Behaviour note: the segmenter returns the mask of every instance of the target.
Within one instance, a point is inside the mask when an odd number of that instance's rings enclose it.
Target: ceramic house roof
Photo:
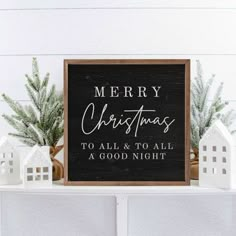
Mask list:
[[[209,128],[208,129],[202,138],[200,142],[207,141],[213,134],[214,136],[216,131],[219,135],[221,135],[226,140],[234,146],[236,145],[234,137],[231,134],[225,125],[219,120],[218,120]]]
[[[46,155],[39,146],[35,145],[27,156],[24,161],[24,164],[28,164],[41,165],[45,164],[50,165],[52,165],[52,163],[50,159],[50,154]]]
[[[17,151],[15,149],[9,140],[8,137],[2,137],[0,140],[0,150],[4,152],[13,152]]]

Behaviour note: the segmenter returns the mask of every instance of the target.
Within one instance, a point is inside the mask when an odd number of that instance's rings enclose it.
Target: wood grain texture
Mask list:
[[[190,94],[191,90],[190,83],[191,79],[190,74],[191,76],[190,67],[190,60],[186,60],[185,63],[185,164],[185,180],[186,185],[189,185],[190,183],[190,160],[189,156],[190,144],[191,137],[190,136],[190,112],[191,114],[190,105]]]
[[[75,184],[82,185],[184,185],[189,184],[189,128],[189,106],[190,72],[190,60],[65,60],[64,79],[65,99],[65,141],[64,139],[65,147],[64,159],[65,167],[65,184],[71,185]],[[73,107],[73,109],[69,103],[69,99],[71,99],[72,89],[71,84],[68,88],[69,74],[69,65],[80,65],[82,70],[82,65],[130,65],[134,66],[137,65],[140,67],[143,65],[162,65],[185,65],[185,85],[183,90],[186,96],[184,101],[185,107],[185,127],[184,125],[185,133],[185,156],[184,154],[185,163],[184,180],[178,181],[174,181],[174,179],[171,181],[153,181],[147,178],[144,182],[139,179],[135,181],[126,181],[124,177],[122,177],[122,181],[118,181],[119,177],[115,177],[116,181],[108,180],[111,176],[103,181],[99,181],[96,176],[96,181],[91,180],[91,177],[85,181],[81,180],[80,181],[72,180],[68,177],[70,172],[67,171],[71,168],[71,162],[69,165],[69,156],[75,151],[69,150],[69,146],[72,143],[67,140],[78,139],[79,132],[76,127],[73,127],[73,131],[77,130],[77,137],[68,132],[69,128],[69,122],[71,122],[71,116],[69,112],[69,105],[70,107],[70,111],[75,111],[80,108]],[[76,170],[76,163],[73,163],[73,167],[79,174],[81,170]],[[95,137],[93,140],[97,142],[101,138]],[[80,168],[84,168],[83,167],[80,160]],[[79,87],[77,85],[73,86],[74,89]],[[76,100],[81,100],[81,98],[77,97]],[[77,149],[80,144],[76,143]],[[130,177],[132,177],[132,173],[129,173]],[[83,177],[84,180],[89,177]],[[169,83],[167,79],[165,83]],[[108,83],[112,83],[112,81],[108,81]],[[82,100],[87,99],[83,97]],[[107,132],[106,134],[108,137],[109,135]],[[176,80],[176,86],[178,83]],[[91,96],[88,93],[87,96]],[[96,175],[96,172],[92,172]],[[80,79],[78,77],[77,81]],[[116,83],[118,82],[116,78]],[[85,94],[87,92],[84,90]],[[81,92],[78,91],[77,94]],[[77,123],[80,121],[78,119]],[[80,159],[83,157],[81,155]],[[105,175],[105,172],[102,174]],[[123,139],[119,141],[123,141]],[[71,150],[72,146],[70,146]],[[143,177],[144,179],[147,177]]]

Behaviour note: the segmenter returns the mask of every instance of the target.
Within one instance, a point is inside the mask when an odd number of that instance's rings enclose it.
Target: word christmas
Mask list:
[[[140,127],[143,126],[151,124],[154,125],[163,126],[163,133],[167,133],[168,132],[171,125],[175,120],[176,119],[172,119],[168,116],[163,117],[155,116],[154,118],[146,117],[145,118],[144,113],[156,112],[156,110],[145,110],[143,105],[137,110],[124,110],[124,113],[128,113],[132,115],[133,113],[133,116],[129,116],[125,118],[123,117],[123,113],[120,117],[116,117],[112,112],[108,119],[103,118],[107,116],[105,113],[108,107],[108,104],[105,104],[100,115],[98,120],[96,120],[96,123],[93,128],[89,130],[84,127],[89,126],[85,124],[91,124],[91,121],[94,121],[95,117],[96,117],[95,112],[95,107],[94,103],[90,103],[85,110],[82,118],[81,125],[82,130],[85,135],[89,135],[93,133],[94,131],[99,130],[104,126],[110,126],[114,129],[121,127],[126,127],[125,132],[126,134],[130,134],[133,129],[134,131],[134,136],[137,137],[138,133]]]

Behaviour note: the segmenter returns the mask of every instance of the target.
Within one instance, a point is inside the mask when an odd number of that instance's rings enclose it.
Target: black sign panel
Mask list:
[[[65,60],[65,184],[86,185],[184,185],[189,184],[189,93],[189,60]]]

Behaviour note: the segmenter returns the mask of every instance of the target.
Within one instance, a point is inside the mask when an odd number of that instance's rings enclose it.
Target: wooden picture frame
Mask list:
[[[93,185],[98,186],[137,186],[180,185],[189,185],[190,183],[190,142],[190,60],[188,59],[159,60],[153,59],[122,59],[102,60],[98,59],[94,60],[70,60],[64,60],[64,106],[65,118],[64,145],[64,185],[74,185],[89,186]],[[121,65],[134,66],[134,68],[142,67],[147,68],[143,65],[150,65],[151,69],[160,66],[163,71],[165,67],[168,75],[168,65],[171,70],[176,70],[177,77],[181,77],[182,81],[181,87],[184,97],[181,101],[181,104],[185,107],[178,110],[184,110],[182,117],[184,117],[184,123],[181,123],[181,127],[183,127],[184,147],[183,153],[182,162],[184,161],[184,168],[181,173],[182,173],[180,180],[154,180],[134,180],[102,180],[96,179],[90,180],[75,180],[69,177],[69,170],[70,162],[68,152],[69,154],[69,144],[68,139],[71,138],[69,131],[69,122],[71,122],[69,117],[70,113],[69,112],[76,109],[76,107],[72,109],[69,103],[69,97],[72,92],[71,91],[78,89],[78,86],[69,86],[69,81],[73,76],[73,81],[76,81],[78,75],[80,75],[80,71],[84,71],[83,66],[86,65],[90,65],[99,70],[99,66],[103,66],[116,65]],[[75,92],[73,96],[80,101],[86,98],[81,98],[79,93]],[[70,68],[76,71],[77,75],[71,76]],[[115,81],[111,81],[112,85],[116,85]],[[180,86],[177,80],[175,86]],[[178,92],[177,97],[182,93],[176,90]],[[86,73],[92,72],[92,68]],[[162,71],[163,77],[167,77]],[[78,175],[77,169],[74,174]],[[79,154],[77,158],[82,158]],[[166,87],[171,86],[169,83]],[[181,68],[179,72],[177,68]],[[88,88],[85,86],[84,90]],[[172,104],[171,107],[175,107]],[[148,71],[144,73],[148,73]],[[174,75],[173,71],[172,75]]]

